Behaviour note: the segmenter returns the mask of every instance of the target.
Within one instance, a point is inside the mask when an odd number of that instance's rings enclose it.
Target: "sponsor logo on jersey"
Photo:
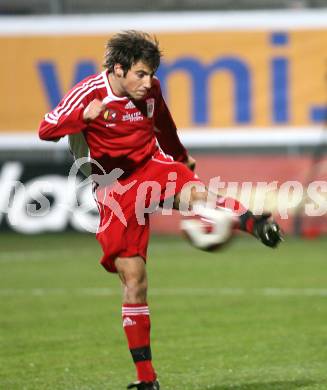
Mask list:
[[[138,112],[129,113],[122,116],[122,121],[126,121],[135,122],[143,120],[144,117],[140,111],[136,111]]]
[[[110,109],[106,109],[103,114],[104,120],[108,121],[113,120],[116,118],[117,114],[114,110]]]
[[[125,105],[125,109],[132,109],[136,108],[133,102],[131,101],[130,101]]]
[[[147,116],[148,118],[152,118],[153,117],[154,109],[154,100],[155,102],[154,98],[151,98],[146,100],[147,108]]]

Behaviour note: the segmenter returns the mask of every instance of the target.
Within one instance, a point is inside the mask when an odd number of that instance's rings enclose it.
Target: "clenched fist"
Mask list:
[[[95,119],[105,110],[106,106],[107,105],[98,99],[93,99],[84,110],[83,115],[83,119],[86,123]]]

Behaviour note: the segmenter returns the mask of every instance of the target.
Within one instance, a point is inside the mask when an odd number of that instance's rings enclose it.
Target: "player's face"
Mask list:
[[[126,76],[121,79],[121,85],[126,95],[136,100],[140,100],[140,99],[144,98],[148,91],[151,87],[154,73],[152,69],[151,69],[145,64],[141,61],[140,61],[131,66],[133,67],[127,72]]]

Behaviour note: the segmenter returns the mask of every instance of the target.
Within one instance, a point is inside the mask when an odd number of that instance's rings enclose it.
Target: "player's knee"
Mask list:
[[[146,278],[131,277],[125,281],[124,289],[124,293],[125,299],[126,300],[130,303],[143,303],[146,301],[147,297],[147,282]]]
[[[192,203],[199,202],[205,202],[207,201],[208,191],[200,192],[195,189],[191,192],[191,201]]]
[[[147,277],[145,265],[144,260],[140,257],[132,257],[130,258],[117,258],[115,263],[121,280],[123,285],[123,291],[124,299],[125,303],[143,303],[146,301],[147,293]]]
[[[174,207],[175,209],[179,209],[180,207],[188,209],[193,207],[192,206],[197,202],[207,202],[208,192],[204,185],[199,185],[199,188],[198,186],[190,185],[192,186],[187,186],[179,193],[175,196]]]

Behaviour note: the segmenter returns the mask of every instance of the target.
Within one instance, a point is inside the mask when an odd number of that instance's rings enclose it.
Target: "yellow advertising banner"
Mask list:
[[[280,31],[223,31],[171,32],[157,33],[164,56],[157,75],[161,81],[163,90],[178,127],[182,129],[210,128],[227,130],[234,127],[269,128],[275,126],[292,127],[321,125],[326,117],[326,63],[327,29],[298,30]],[[96,35],[0,36],[1,65],[0,82],[0,133],[35,131],[44,113],[51,109],[74,84],[89,75],[101,71],[105,43],[110,35]]]

